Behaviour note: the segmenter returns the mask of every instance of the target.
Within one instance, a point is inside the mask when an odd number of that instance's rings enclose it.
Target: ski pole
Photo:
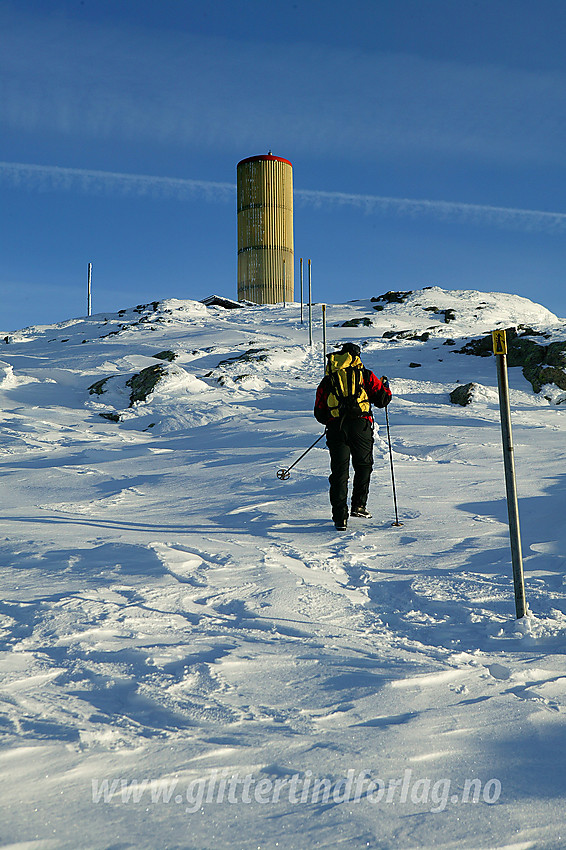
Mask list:
[[[289,468],[282,468],[277,471],[276,476],[281,480],[285,480],[289,479],[290,475],[290,470],[299,463],[299,461],[325,436],[326,432],[325,430],[312,445],[305,451],[301,455]]]
[[[395,516],[395,522],[392,523],[393,526],[399,527],[403,525],[403,523],[399,521],[398,512],[396,492],[394,473],[393,459],[390,432],[390,427],[387,406],[385,406],[385,411],[388,441],[390,462],[392,485],[394,502]],[[386,376],[382,376],[381,381],[388,386],[388,380]]]

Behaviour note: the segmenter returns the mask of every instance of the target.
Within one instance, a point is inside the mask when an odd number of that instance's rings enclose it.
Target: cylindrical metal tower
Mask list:
[[[237,170],[238,271],[238,299],[251,301],[260,304],[270,304],[294,301],[293,264],[293,179],[291,162],[270,154],[251,157],[238,162]]]

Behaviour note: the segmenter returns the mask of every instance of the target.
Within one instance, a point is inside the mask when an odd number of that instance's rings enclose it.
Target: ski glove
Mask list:
[[[378,402],[378,406],[382,407],[387,407],[391,400],[391,397],[388,379],[387,376],[382,376],[380,380],[381,380],[382,389],[380,394],[381,396],[380,402]]]

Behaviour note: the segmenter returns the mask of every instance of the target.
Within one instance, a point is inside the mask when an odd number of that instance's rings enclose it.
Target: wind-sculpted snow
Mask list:
[[[388,413],[402,528],[391,527],[394,515],[384,414],[376,410],[375,466],[369,504],[374,520],[351,519],[347,533],[337,533],[329,517],[327,452],[322,439],[281,482],[275,472],[290,465],[322,432],[312,415],[315,389],[323,374],[321,310],[314,304],[314,347],[296,305],[226,309],[173,299],[14,333],[0,345],[1,474],[0,695],[2,846],[86,850],[179,848],[255,850],[329,848],[562,848],[566,698],[565,394],[558,386],[534,393],[520,366],[510,368],[511,400],[529,617],[515,621],[494,358],[456,354],[456,350],[496,327],[527,325],[550,341],[565,339],[565,323],[537,304],[512,295],[432,288],[328,306],[328,350],[350,339],[360,344],[365,365],[390,379],[394,397]],[[469,406],[451,404],[452,389],[474,384]]]

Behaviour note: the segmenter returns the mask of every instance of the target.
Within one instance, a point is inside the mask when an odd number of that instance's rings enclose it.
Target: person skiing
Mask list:
[[[354,343],[345,343],[339,351],[327,355],[326,374],[317,389],[314,410],[315,419],[326,427],[327,446],[329,450],[331,473],[329,477],[330,489],[329,493],[333,520],[337,530],[346,530],[348,519],[348,487],[350,456],[354,471],[350,516],[372,518],[366,506],[373,463],[373,418],[371,408],[372,403],[381,408],[386,407],[391,400],[391,392],[386,378],[381,380],[372,372],[364,367],[360,358],[361,347]]]

